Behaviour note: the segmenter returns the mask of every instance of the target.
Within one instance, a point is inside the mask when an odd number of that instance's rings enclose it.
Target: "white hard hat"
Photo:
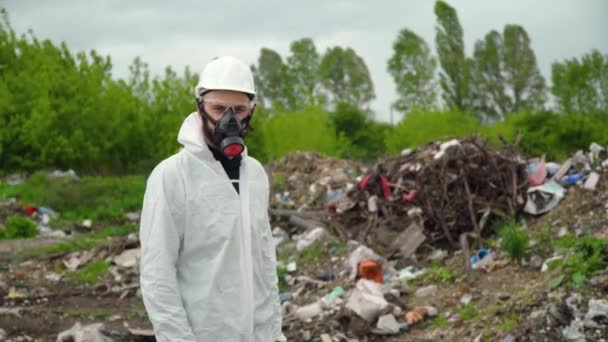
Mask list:
[[[206,65],[200,76],[199,81],[195,88],[195,95],[197,100],[200,100],[203,93],[210,90],[230,90],[242,92],[249,94],[252,99],[255,95],[254,80],[252,72],[246,64],[234,57],[230,56],[224,56],[213,60]]]

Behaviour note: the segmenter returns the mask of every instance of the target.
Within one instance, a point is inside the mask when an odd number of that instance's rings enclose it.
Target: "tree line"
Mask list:
[[[180,74],[168,66],[162,75],[151,75],[148,65],[136,56],[125,79],[113,78],[111,57],[101,55],[95,51],[72,53],[65,43],[56,44],[49,40],[40,40],[31,32],[18,36],[11,27],[7,11],[3,10],[0,25],[0,173],[55,168],[72,168],[85,173],[112,174],[147,172],[160,160],[177,151],[176,133],[184,117],[195,109],[192,90],[199,77],[187,67]],[[520,25],[506,25],[502,31],[492,30],[475,43],[473,56],[466,56],[462,28],[455,9],[442,1],[436,1],[434,10],[436,17],[435,51],[413,30],[406,28],[397,33],[386,68],[394,80],[398,96],[391,108],[404,115],[403,126],[409,116],[424,121],[416,113],[456,113],[454,117],[470,118],[487,126],[502,124],[518,113],[545,113],[606,118],[608,111],[608,55],[593,50],[583,56],[553,63],[550,86],[541,74],[527,32]],[[318,149],[323,153],[364,160],[372,159],[410,143],[403,135],[408,135],[407,127],[395,129],[374,120],[370,104],[375,97],[374,85],[365,61],[351,47],[335,46],[319,53],[312,38],[302,38],[292,43],[286,57],[269,48],[261,48],[257,62],[252,67],[259,96],[253,123],[256,129],[247,140],[250,152],[265,163],[290,151],[280,144],[288,140],[293,148]],[[316,131],[320,134],[294,134],[290,129]],[[549,93],[555,99],[548,103]]]

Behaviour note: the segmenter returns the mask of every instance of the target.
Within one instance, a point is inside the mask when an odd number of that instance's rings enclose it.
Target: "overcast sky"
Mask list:
[[[110,55],[114,64],[113,75],[126,78],[129,65],[137,55],[148,63],[152,72],[159,75],[168,64],[180,72],[188,65],[198,73],[211,58],[222,55],[234,55],[249,64],[255,63],[262,47],[274,49],[286,58],[291,41],[306,37],[312,37],[319,52],[323,53],[329,46],[351,46],[367,63],[375,86],[377,99],[371,104],[379,120],[388,121],[390,104],[395,100],[395,85],[386,70],[386,63],[392,52],[392,44],[399,30],[407,27],[420,35],[434,48],[435,19],[432,0],[323,1],[319,0],[296,1],[274,0],[203,1],[185,0],[164,1],[156,0],[141,1],[109,0],[0,0],[0,6],[7,9],[13,27],[19,34],[31,29],[38,38],[48,38],[56,42],[65,41],[73,51],[94,49],[105,55]],[[493,29],[502,30],[505,24],[520,24],[529,32],[542,74],[549,80],[551,63],[565,58],[578,57],[594,48],[608,54],[608,0],[447,0],[457,11],[463,28],[467,54],[471,54],[474,42]]]

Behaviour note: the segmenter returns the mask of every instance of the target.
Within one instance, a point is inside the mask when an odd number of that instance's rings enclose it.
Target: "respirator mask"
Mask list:
[[[245,145],[243,140],[248,133],[252,129],[249,124],[250,119],[253,114],[253,103],[234,105],[228,105],[216,100],[202,100],[199,104],[199,110],[201,111],[203,119],[203,132],[208,139],[227,157],[234,157],[239,155],[244,151]],[[221,115],[217,121],[210,115],[210,111],[216,115]],[[213,131],[207,123],[207,120],[214,125]]]

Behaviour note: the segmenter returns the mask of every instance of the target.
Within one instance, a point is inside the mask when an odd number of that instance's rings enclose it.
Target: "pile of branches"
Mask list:
[[[527,187],[526,163],[516,152],[515,146],[503,143],[497,149],[476,135],[459,141],[455,140],[445,143],[430,143],[412,151],[404,151],[400,156],[378,162],[363,178],[359,185],[348,192],[346,197],[333,206],[344,210],[335,210],[330,219],[332,226],[343,239],[354,239],[367,244],[379,244],[383,247],[388,247],[397,234],[405,230],[413,223],[419,224],[432,242],[446,241],[452,247],[456,247],[462,236],[468,233],[479,240],[489,219],[514,215],[524,206]]]

